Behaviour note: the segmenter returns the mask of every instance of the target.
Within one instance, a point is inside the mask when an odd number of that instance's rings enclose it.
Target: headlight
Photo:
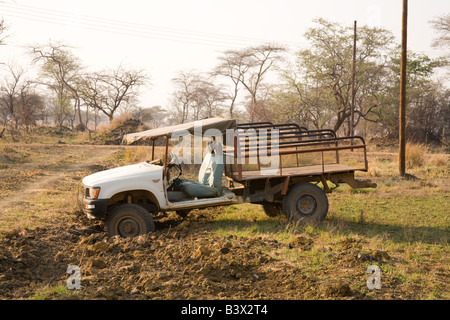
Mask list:
[[[88,188],[86,193],[86,197],[90,199],[97,199],[99,195],[100,189],[100,187],[91,187],[89,188]]]

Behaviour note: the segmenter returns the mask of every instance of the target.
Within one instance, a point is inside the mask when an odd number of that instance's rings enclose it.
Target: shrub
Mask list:
[[[426,154],[428,151],[428,149],[426,145],[418,143],[414,143],[408,142],[406,145],[406,152],[405,156],[406,164],[407,168],[412,168],[419,167],[424,165],[426,161]]]

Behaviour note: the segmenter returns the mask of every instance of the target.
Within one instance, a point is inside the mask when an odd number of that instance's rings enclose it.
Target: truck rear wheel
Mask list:
[[[290,221],[296,221],[308,223],[313,222],[319,222],[324,220],[328,211],[328,200],[324,191],[316,185],[309,183],[300,183],[293,186],[288,192],[283,201],[283,212]]]
[[[123,204],[114,209],[107,217],[105,223],[107,232],[109,236],[119,235],[122,237],[134,237],[155,231],[155,225],[151,214],[144,208],[135,204]]]

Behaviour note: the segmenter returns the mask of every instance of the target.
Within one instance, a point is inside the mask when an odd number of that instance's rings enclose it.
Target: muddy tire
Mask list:
[[[144,208],[135,204],[124,204],[115,208],[107,217],[105,223],[108,236],[120,235],[122,237],[134,237],[155,231],[155,225],[151,214]]]
[[[272,217],[276,217],[283,214],[282,207],[282,205],[277,203],[264,202],[262,205],[263,209],[267,216]]]
[[[328,200],[324,191],[316,185],[309,183],[298,183],[291,188],[283,200],[283,212],[290,221],[296,221],[304,223],[309,223],[320,222],[324,220],[328,211]]]

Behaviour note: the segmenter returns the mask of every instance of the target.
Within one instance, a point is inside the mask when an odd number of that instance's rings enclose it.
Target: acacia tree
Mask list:
[[[331,122],[335,115],[332,109],[325,107],[334,104],[334,95],[328,90],[323,90],[318,81],[313,81],[303,75],[293,66],[289,64],[284,69],[280,71],[281,82],[272,94],[268,106],[272,113],[275,121],[280,122],[294,122],[306,127],[320,129],[332,126]]]
[[[78,115],[78,120],[82,129],[84,126],[81,114],[81,106],[78,88],[77,87],[78,80],[81,70],[81,64],[79,58],[72,54],[67,45],[59,43],[50,43],[42,46],[38,45],[32,46],[30,50],[33,57],[34,62],[42,62],[41,73],[45,78],[49,79],[47,86],[55,92],[57,97],[55,101],[57,109],[59,108],[58,114],[63,114],[66,109],[67,111],[67,96],[66,92],[70,92],[71,96],[74,100],[74,113]]]
[[[97,130],[98,115],[103,103],[102,89],[100,79],[100,75],[94,72],[85,74],[80,78],[79,83],[80,96],[83,102],[86,107],[86,127],[88,127],[89,117],[89,109],[94,110],[94,130]]]
[[[118,109],[134,101],[139,94],[139,88],[144,85],[148,84],[148,76],[141,70],[127,69],[120,65],[117,69],[105,70],[84,75],[80,83],[81,97],[87,106],[100,111],[106,115],[111,122]]]
[[[299,76],[296,80],[302,88],[314,88],[325,93],[322,97],[332,98],[327,105],[323,105],[322,108],[328,108],[333,113],[333,129],[338,131],[350,115],[353,42],[353,28],[321,19],[315,20],[316,26],[307,30],[305,37],[311,42],[311,48],[302,50],[297,53],[296,72]],[[357,122],[361,119],[376,121],[370,118],[379,105],[377,99],[377,92],[382,89],[384,76],[386,76],[386,61],[389,53],[392,49],[393,37],[390,31],[374,27],[363,26],[358,29],[356,65],[355,106],[355,113],[357,117]],[[305,95],[299,97],[304,100]]]
[[[443,135],[448,135],[450,119],[450,115],[449,90],[441,83],[432,79],[437,69],[444,66],[448,63],[445,58],[438,58],[432,59],[424,54],[418,54],[410,51],[408,52],[406,69],[408,100],[408,106],[406,115],[407,127],[407,134],[409,138],[428,142],[432,140],[437,141],[441,140]],[[380,92],[383,108],[380,113],[382,121],[377,125],[383,135],[392,138],[396,138],[398,134],[398,117],[400,66],[400,55],[397,53],[391,57],[389,64],[389,76],[385,78],[384,87],[384,91]]]
[[[229,113],[231,118],[233,118],[233,112],[240,88],[241,81],[243,77],[250,67],[250,66],[246,61],[248,56],[239,50],[228,50],[223,53],[223,55],[218,58],[220,62],[213,71],[213,75],[228,78],[232,81],[232,88],[227,95],[228,99],[230,100]]]
[[[160,106],[151,106],[153,107],[145,108],[139,107],[134,111],[132,115],[133,119],[137,119],[143,123],[149,124],[151,128],[155,128],[163,126],[165,122],[167,115],[167,111]]]
[[[198,101],[198,104],[201,104],[201,110],[200,117],[210,118],[216,116],[220,116],[224,113],[223,106],[224,101],[226,101],[228,97],[224,92],[222,88],[218,87],[211,81],[204,80],[199,83],[199,86],[197,86],[194,98]]]
[[[434,39],[433,43],[431,44],[435,47],[441,47],[445,48],[446,47],[450,47],[450,13],[448,13],[441,16],[437,17],[430,21],[432,25],[433,29],[437,30],[438,36],[438,37]]]
[[[43,107],[42,99],[35,91],[34,84],[25,78],[25,71],[21,67],[6,66],[8,73],[0,85],[0,114],[4,122],[5,127],[9,125],[16,130],[22,125],[28,130],[30,126],[35,124],[38,112],[42,111]]]
[[[252,123],[257,116],[258,113],[263,106],[258,102],[264,99],[259,99],[258,95],[265,90],[259,90],[262,88],[263,80],[271,67],[282,59],[281,53],[285,51],[283,47],[271,44],[264,44],[259,46],[247,48],[242,52],[247,70],[240,79],[241,83],[250,95],[250,102],[245,106],[249,115],[249,119]]]
[[[6,24],[3,18],[0,21],[0,45],[4,45],[5,44],[5,40],[7,37],[7,35],[5,35],[5,31],[8,29]]]
[[[179,123],[183,123],[187,120],[198,120],[204,117],[211,117],[224,114],[222,106],[227,97],[223,90],[215,85],[206,75],[192,71],[186,72],[182,71],[172,80],[175,86],[171,102],[173,108],[171,114],[172,119]]]
[[[190,119],[197,120],[207,117],[208,118],[222,115],[223,113],[222,104],[227,98],[222,89],[216,86],[212,81],[201,74],[196,74],[192,82],[189,94],[191,98],[191,102],[188,106],[192,111]]]
[[[12,66],[7,66],[9,76],[4,78],[3,82],[0,86],[0,111],[6,128],[9,124],[13,124],[14,128],[17,129],[19,121],[19,103],[18,98],[23,81],[22,81],[24,70],[11,67]]]
[[[172,79],[175,89],[172,94],[171,103],[173,108],[172,117],[174,119],[179,123],[184,123],[188,119],[189,115],[189,110],[193,102],[194,98],[194,94],[196,85],[200,78],[200,75],[191,71],[186,72],[182,71],[177,73],[176,77]]]
[[[259,110],[261,98],[265,92],[262,87],[263,81],[269,70],[278,62],[282,60],[282,54],[286,48],[272,44],[262,44],[262,45],[245,48],[241,50],[226,50],[219,59],[220,63],[216,67],[213,72],[214,75],[229,78],[232,82],[232,89],[228,96],[231,102],[229,109],[230,117],[233,117],[233,112],[239,91],[242,86],[246,89],[250,99],[246,106],[249,115],[250,121],[254,120]],[[257,96],[261,93],[261,97]]]

